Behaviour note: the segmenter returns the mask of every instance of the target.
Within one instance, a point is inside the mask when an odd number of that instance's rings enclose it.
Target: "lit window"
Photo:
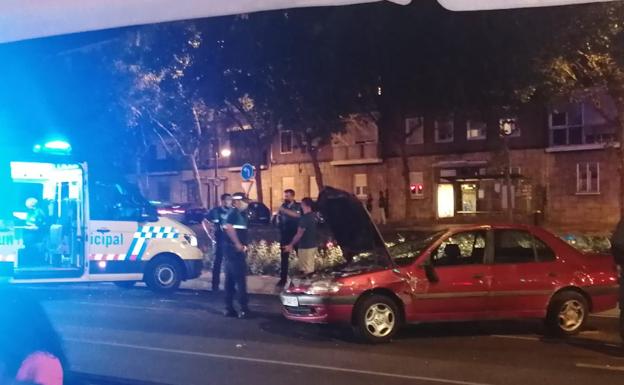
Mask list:
[[[354,177],[354,191],[355,195],[359,198],[363,198],[363,199],[368,197],[368,193],[367,176],[366,174],[355,174]]]
[[[421,117],[415,117],[413,118],[407,118],[405,121],[405,126],[406,144],[414,145],[417,144],[424,144],[424,119]]]
[[[435,139],[436,143],[448,143],[454,141],[454,122],[452,117],[447,119],[439,120],[435,120]]]
[[[424,179],[423,172],[409,172],[410,186],[410,195],[412,199],[420,199],[424,198]]]
[[[292,153],[293,149],[293,135],[292,131],[280,131],[280,153],[283,154],[287,154]]]
[[[595,162],[589,162],[585,163],[577,163],[577,194],[600,194],[600,167],[599,163]]]
[[[468,120],[467,123],[467,140],[481,140],[486,139],[487,131],[487,123],[480,121],[472,121]]]

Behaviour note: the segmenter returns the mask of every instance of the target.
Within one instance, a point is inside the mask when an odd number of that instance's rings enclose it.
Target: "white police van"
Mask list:
[[[8,159],[4,155],[0,161],[0,276],[12,283],[113,282],[122,287],[130,287],[142,280],[153,290],[164,292],[176,290],[182,281],[198,277],[201,273],[203,255],[197,244],[197,237],[191,229],[171,219],[158,217],[156,209],[130,184],[117,181],[100,181],[90,175],[86,163],[69,161],[65,158],[41,154],[29,159]],[[51,142],[44,145],[53,149],[69,145]]]

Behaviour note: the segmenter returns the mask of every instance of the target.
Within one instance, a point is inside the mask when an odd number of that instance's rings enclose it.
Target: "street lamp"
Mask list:
[[[221,156],[226,158],[230,156],[231,154],[231,150],[229,148],[225,148],[221,150]]]
[[[515,134],[517,129],[516,124],[516,120],[512,118],[508,118],[499,120],[499,130],[500,136],[503,140],[504,151],[506,156],[505,178],[506,180],[506,193],[507,213],[508,219],[511,223],[513,220],[513,214],[511,192],[511,155],[508,141],[511,136]]]

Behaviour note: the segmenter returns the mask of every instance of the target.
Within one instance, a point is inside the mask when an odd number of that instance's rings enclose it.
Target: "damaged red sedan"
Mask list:
[[[319,196],[319,210],[348,262],[291,282],[281,295],[284,316],[292,320],[313,323],[350,323],[360,337],[371,342],[389,341],[403,324],[425,322],[533,318],[544,319],[549,332],[561,335],[573,335],[581,330],[590,313],[609,310],[617,306],[617,272],[612,256],[581,253],[557,237],[538,227],[519,225],[478,225],[457,227],[427,234],[417,240],[403,242],[387,248],[381,235],[360,202],[351,194],[328,187]]]

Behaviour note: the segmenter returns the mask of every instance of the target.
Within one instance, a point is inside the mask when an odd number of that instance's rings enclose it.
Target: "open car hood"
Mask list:
[[[382,258],[383,262],[390,266],[392,262],[384,241],[379,231],[361,201],[352,194],[332,187],[325,187],[319,195],[317,206],[326,224],[345,255],[356,255],[362,253],[374,253]]]

